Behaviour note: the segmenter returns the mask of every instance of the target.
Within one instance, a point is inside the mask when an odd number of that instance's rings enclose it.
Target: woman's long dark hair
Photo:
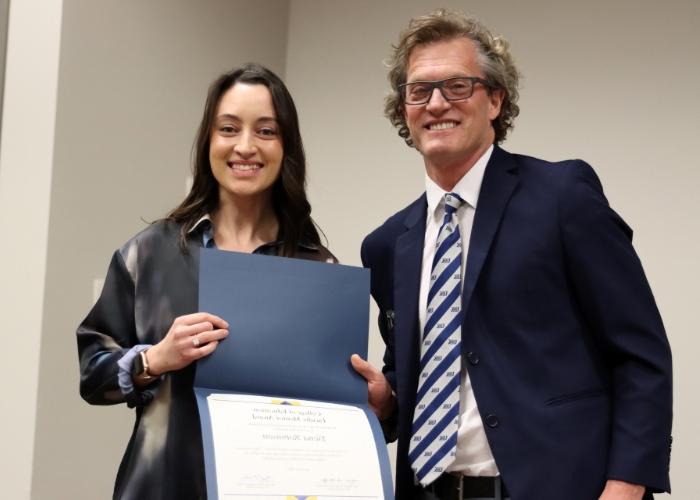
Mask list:
[[[279,222],[278,239],[283,242],[279,254],[285,256],[294,256],[299,243],[320,245],[320,236],[310,215],[311,208],[306,196],[306,166],[304,149],[300,133],[297,112],[292,98],[282,80],[270,70],[258,64],[250,63],[220,76],[210,85],[202,118],[193,147],[193,184],[189,193],[180,205],[169,213],[166,218],[181,223],[180,245],[185,250],[187,234],[203,215],[213,213],[218,207],[219,186],[212,172],[209,160],[211,132],[219,102],[223,95],[237,83],[262,84],[270,91],[281,135],[284,155],[279,176],[272,186],[272,204]]]

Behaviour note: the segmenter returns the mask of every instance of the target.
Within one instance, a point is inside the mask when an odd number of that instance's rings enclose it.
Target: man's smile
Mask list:
[[[460,123],[456,121],[448,120],[450,121],[443,121],[433,122],[426,125],[425,128],[432,131],[450,129],[455,127]]]

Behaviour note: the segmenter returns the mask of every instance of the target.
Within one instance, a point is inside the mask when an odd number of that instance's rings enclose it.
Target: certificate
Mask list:
[[[198,361],[194,385],[202,432],[208,500],[241,499],[325,500],[330,499],[393,499],[393,488],[387,450],[380,424],[367,405],[367,382],[352,369],[349,359],[354,352],[366,358],[369,320],[369,271],[363,268],[295,259],[200,249],[199,309],[219,316],[229,323],[229,335],[210,356]]]
[[[346,498],[380,500],[384,498],[380,468],[373,435],[364,412],[355,406],[224,393],[210,395],[207,400],[214,437],[214,449],[219,498],[249,498],[264,499],[315,498],[321,500]]]

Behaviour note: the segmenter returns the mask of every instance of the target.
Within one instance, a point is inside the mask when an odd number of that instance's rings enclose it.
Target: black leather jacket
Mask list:
[[[202,245],[202,227],[198,227],[188,235],[188,252],[183,252],[178,245],[180,226],[172,222],[161,221],[151,225],[126,243],[112,257],[101,296],[77,330],[77,336],[81,375],[80,394],[90,404],[104,405],[125,403],[136,409],[136,422],[117,475],[114,493],[114,499],[189,500],[206,498],[202,446],[198,412],[193,392],[194,364],[178,371],[168,373],[142,390],[136,389],[127,395],[123,394],[118,382],[118,360],[136,344],[157,344],[166,335],[175,317],[196,312],[198,308],[198,271],[199,251]],[[301,244],[295,257],[319,261],[337,261],[325,247]],[[262,245],[255,253],[276,255],[280,242]]]

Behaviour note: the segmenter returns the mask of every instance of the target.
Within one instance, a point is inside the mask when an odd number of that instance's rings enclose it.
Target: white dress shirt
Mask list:
[[[465,364],[462,358],[461,375],[459,423],[456,458],[453,464],[448,467],[448,471],[459,472],[468,476],[497,476],[499,472],[489,446]],[[430,283],[430,277],[438,233],[444,217],[444,197],[446,193],[426,175],[427,214],[419,300],[419,311],[420,331],[423,332],[426,320],[427,299]],[[461,273],[464,278],[468,254],[469,242],[480,189],[486,166],[493,150],[492,145],[468,172],[460,179],[451,192],[457,193],[465,202],[458,210],[457,215],[463,252],[461,267]]]

